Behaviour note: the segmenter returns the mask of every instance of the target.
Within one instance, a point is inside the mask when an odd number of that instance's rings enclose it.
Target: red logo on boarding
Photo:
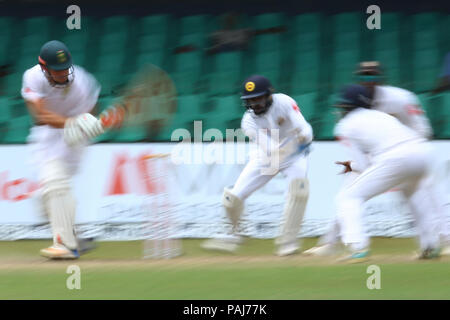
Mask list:
[[[157,170],[162,168],[156,168],[146,159],[146,155],[150,154],[150,152],[146,152],[136,157],[129,157],[126,153],[115,156],[114,162],[106,195],[117,195],[133,193],[143,194],[152,194],[163,189],[162,181],[156,181],[152,178],[157,175]]]
[[[300,111],[299,107],[295,104],[292,105],[293,109],[297,112],[301,112]]]
[[[22,178],[11,180],[8,179],[9,171],[5,171],[0,173],[0,200],[11,201],[15,202],[23,200],[30,198],[33,192],[39,188],[38,183],[25,178]]]

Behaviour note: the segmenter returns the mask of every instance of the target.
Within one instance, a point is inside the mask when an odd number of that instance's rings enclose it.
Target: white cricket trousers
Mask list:
[[[291,181],[295,179],[307,179],[307,166],[308,162],[307,157],[303,155],[300,155],[288,162],[280,165],[280,170],[272,174],[264,174],[264,170],[265,166],[262,165],[260,160],[256,157],[251,159],[244,168],[230,192],[243,201],[247,198],[254,192],[266,184],[275,176],[280,172],[286,177],[288,184],[287,183],[288,188]]]
[[[37,169],[36,175],[38,179],[42,181],[42,168],[48,163],[55,160],[61,160],[72,177],[77,171],[83,155],[87,143],[76,147],[69,147],[64,141],[63,133],[64,129],[55,128],[45,125],[32,127],[30,134],[27,139],[29,144],[30,160],[30,164]]]
[[[420,192],[421,187],[427,182],[427,177],[432,161],[431,146],[426,142],[408,142],[396,147],[374,158],[372,164],[345,188],[338,193],[336,200],[337,217],[341,230],[341,237],[344,244],[350,246],[352,250],[361,250],[369,246],[369,238],[363,229],[361,216],[363,203],[375,196],[380,194],[394,187],[399,187],[408,202],[416,223],[421,249],[439,246],[439,233],[435,222],[432,199],[429,192]]]

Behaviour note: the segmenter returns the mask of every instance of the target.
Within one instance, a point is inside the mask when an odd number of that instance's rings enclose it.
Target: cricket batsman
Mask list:
[[[359,84],[367,88],[372,99],[372,109],[384,112],[397,118],[400,122],[413,130],[425,139],[431,139],[433,135],[432,128],[430,122],[422,108],[419,100],[415,94],[407,90],[400,88],[391,86],[384,84],[384,74],[380,63],[376,61],[369,61],[365,62],[361,62],[355,72]],[[339,238],[339,228],[336,220],[328,232],[320,239],[317,246],[305,251],[304,254],[309,255],[327,255],[336,253],[336,248]],[[442,254],[450,254],[450,232],[446,226],[445,217],[446,213],[445,200],[441,198],[439,190],[435,190],[431,195],[435,206],[435,210],[442,221],[441,225],[442,247]],[[358,175],[359,173],[349,170],[351,162],[357,159],[353,159],[350,161],[340,161],[336,163],[344,166],[345,181],[342,188],[346,188]],[[432,180],[432,174],[427,178]],[[430,181],[429,185],[435,185]]]
[[[71,55],[65,44],[56,40],[45,43],[42,47],[38,59],[38,64],[24,72],[21,92],[34,121],[28,140],[32,154],[32,163],[36,169],[40,185],[40,193],[44,210],[49,219],[53,235],[53,245],[40,251],[42,256],[52,259],[75,259],[79,257],[81,248],[77,239],[74,226],[76,209],[76,203],[71,186],[72,178],[77,171],[84,147],[88,144],[90,140],[103,133],[104,129],[100,121],[90,113],[96,104],[100,90],[100,86],[94,77],[82,68],[73,64]]]
[[[370,92],[366,87],[359,85],[350,85],[343,90],[337,107],[341,109],[342,117],[335,128],[335,135],[348,149],[354,160],[349,166],[349,170],[359,172],[358,176],[337,194],[336,199],[337,217],[341,233],[342,241],[350,254],[345,258],[353,262],[364,261],[369,253],[369,238],[362,227],[362,205],[370,199],[394,187],[399,188],[407,200],[416,222],[420,242],[421,258],[430,259],[440,257],[439,236],[433,213],[433,204],[428,187],[428,177],[433,161],[431,144],[416,131],[404,125],[397,119],[384,112],[371,109],[372,102]]]
[[[303,218],[309,195],[309,182],[307,176],[307,155],[303,150],[313,141],[313,133],[312,128],[303,117],[297,104],[291,97],[281,93],[275,93],[270,81],[261,75],[252,75],[244,81],[242,98],[246,110],[241,123],[242,130],[257,146],[258,152],[251,157],[232,188],[225,188],[222,199],[222,204],[228,218],[231,222],[234,237],[226,239],[209,239],[201,246],[206,249],[228,251],[232,252],[236,250],[240,242],[240,238],[238,234],[240,219],[243,213],[245,200],[258,189],[267,183],[276,175],[281,172],[287,179],[287,194],[279,236],[276,240],[277,249],[275,254],[282,256],[293,254],[298,251],[300,247],[297,238]]]

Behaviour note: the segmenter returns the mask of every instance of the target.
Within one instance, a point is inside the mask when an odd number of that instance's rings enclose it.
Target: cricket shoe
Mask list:
[[[303,255],[312,256],[317,256],[322,257],[329,256],[337,254],[337,250],[336,245],[332,244],[323,244],[325,245],[317,246],[313,247],[307,250],[302,253]]]
[[[420,260],[427,260],[436,259],[440,257],[440,249],[438,248],[427,248],[423,250],[418,254],[417,253],[416,258]]]
[[[367,249],[362,249],[364,250],[354,251],[349,254],[345,255],[341,257],[336,261],[340,262],[343,262],[351,264],[363,263],[368,261],[369,259],[370,251]]]
[[[201,246],[203,249],[215,251],[219,251],[226,252],[235,253],[239,247],[239,244],[241,240],[234,238],[225,238],[223,239],[210,239],[203,242]]]
[[[40,250],[40,254],[45,257],[51,259],[78,259],[80,256],[77,249],[73,250],[69,249],[63,245],[58,243],[47,248]]]
[[[279,245],[279,246],[276,252],[275,253],[276,255],[281,257],[284,256],[292,255],[298,252],[300,248],[298,241],[288,243]]]
[[[97,245],[95,241],[95,238],[77,238],[78,249],[78,253],[81,255],[83,255],[93,250],[97,247]]]

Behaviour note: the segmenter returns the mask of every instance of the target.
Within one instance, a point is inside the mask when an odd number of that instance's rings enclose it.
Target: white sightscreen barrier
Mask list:
[[[73,186],[77,201],[77,212],[76,221],[79,234],[86,236],[96,236],[104,240],[122,240],[141,239],[147,209],[145,200],[153,191],[156,186],[143,177],[154,174],[152,167],[146,165],[144,156],[154,153],[172,153],[175,163],[169,177],[174,181],[171,191],[174,196],[171,205],[174,211],[173,223],[177,237],[205,238],[227,233],[229,229],[225,215],[220,206],[221,196],[224,187],[232,185],[245,165],[246,155],[251,148],[248,144],[192,144],[138,144],[97,144],[87,148],[78,173],[73,180]],[[51,238],[51,233],[46,219],[40,212],[38,195],[31,192],[37,188],[36,174],[29,164],[29,152],[26,145],[0,147],[0,240],[32,238]],[[300,236],[318,236],[326,231],[334,216],[334,197],[342,182],[341,168],[333,163],[338,160],[348,160],[345,150],[338,142],[314,142],[309,158],[310,195]],[[274,238],[277,234],[287,188],[283,175],[279,175],[247,199],[242,224],[244,232],[251,237],[262,238]],[[377,236],[407,237],[415,234],[414,226],[407,207],[398,192],[391,191],[377,197],[366,203],[364,220],[370,235]],[[450,141],[433,141],[436,162],[435,169],[436,181],[450,204]]]

